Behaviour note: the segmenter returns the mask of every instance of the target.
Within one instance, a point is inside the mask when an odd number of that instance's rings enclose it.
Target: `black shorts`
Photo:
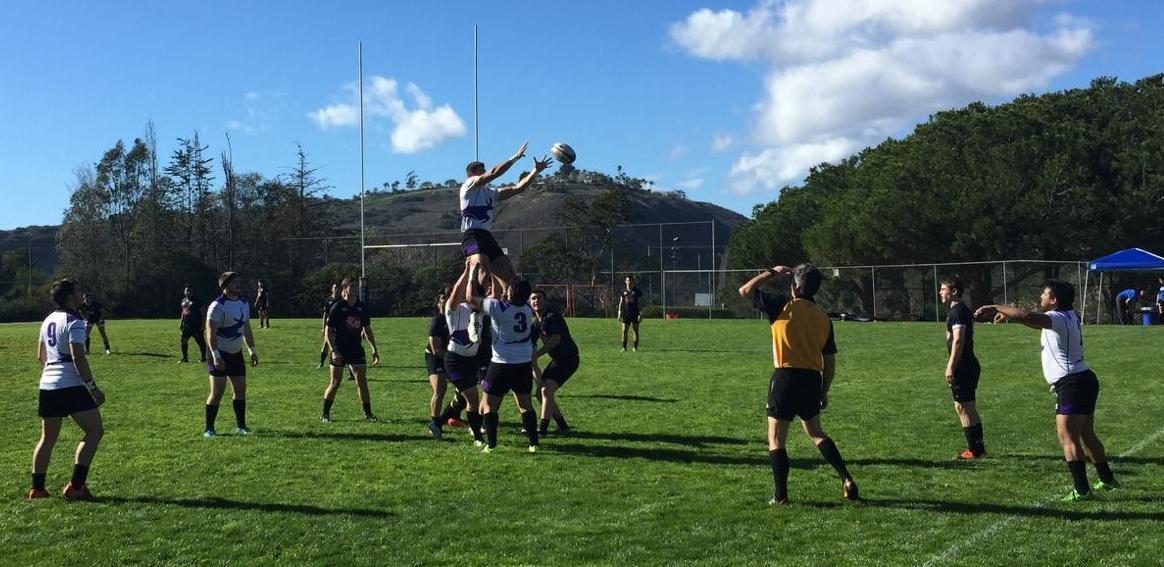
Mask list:
[[[482,254],[492,261],[499,257],[504,255],[504,253],[494,237],[489,231],[481,229],[469,229],[463,233],[462,248],[465,257],[469,257],[477,254]]]
[[[961,360],[954,374],[950,387],[955,402],[974,402],[976,399],[976,390],[978,386],[981,370],[979,363],[975,358]]]
[[[483,388],[487,395],[502,396],[511,391],[517,394],[529,395],[532,390],[532,366],[531,362],[512,364],[507,364],[491,362],[488,368],[486,378],[483,384]]]
[[[580,364],[580,360],[577,356],[568,358],[552,359],[551,361],[542,372],[542,381],[554,381],[558,386],[562,386],[578,369]]]
[[[243,355],[240,351],[236,353],[229,353],[223,352],[222,357],[224,364],[224,371],[218,371],[215,366],[212,357],[207,357],[207,368],[210,375],[216,377],[246,377],[246,363]]]
[[[105,321],[103,318],[99,320],[86,320],[87,327],[97,326],[101,327],[105,325]]]
[[[1066,376],[1058,380],[1053,386],[1056,397],[1056,415],[1094,415],[1099,391],[1099,385],[1097,377],[1091,369],[1077,373]]]
[[[445,374],[444,362],[443,358],[439,357],[429,352],[425,352],[425,357],[426,367],[429,375],[438,375]]]
[[[480,367],[477,356],[469,357],[458,355],[448,350],[444,359],[444,368],[455,388],[459,391],[474,387],[478,382],[478,374]]]
[[[638,323],[640,314],[639,310],[635,309],[637,310],[629,311],[625,310],[621,313],[620,320],[623,323],[627,324]]]
[[[98,407],[94,399],[85,386],[76,386],[67,388],[51,390],[40,389],[39,394],[39,402],[38,415],[43,418],[62,418],[81,412],[95,409]]]
[[[342,348],[332,352],[331,366],[341,367],[352,366],[361,366],[366,365],[366,356],[364,348],[360,344],[353,347]],[[339,355],[341,361],[340,365],[336,363],[336,355]]]
[[[195,328],[181,328],[181,339],[186,340],[184,339],[193,338],[197,340],[201,338],[204,340],[203,336],[199,329]]]
[[[774,370],[770,380],[766,415],[779,420],[789,421],[798,416],[804,421],[819,415],[823,384],[822,374],[814,370],[789,368],[779,368]]]

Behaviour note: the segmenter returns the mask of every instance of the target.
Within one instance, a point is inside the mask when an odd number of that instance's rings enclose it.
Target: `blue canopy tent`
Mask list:
[[[1081,320],[1085,317],[1089,274],[1094,271],[1099,273],[1099,290],[1096,295],[1098,304],[1096,321],[1098,325],[1102,311],[1102,285],[1104,272],[1151,271],[1164,271],[1164,258],[1158,255],[1139,248],[1128,248],[1088,262],[1088,270],[1085,279]]]

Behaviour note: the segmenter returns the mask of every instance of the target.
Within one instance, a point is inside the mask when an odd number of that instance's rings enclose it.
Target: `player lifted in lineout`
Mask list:
[[[512,187],[494,188],[488,185],[504,174],[523,157],[528,145],[527,141],[507,160],[487,170],[482,162],[476,161],[469,163],[466,168],[467,179],[462,184],[459,195],[462,224],[462,249],[466,258],[482,266],[478,276],[478,284],[487,289],[490,276],[500,282],[499,291],[503,291],[514,277],[514,271],[512,265],[492,234],[495,203],[511,198],[527,189],[539,174],[550,167],[550,159],[534,160],[534,170],[528,173]]]

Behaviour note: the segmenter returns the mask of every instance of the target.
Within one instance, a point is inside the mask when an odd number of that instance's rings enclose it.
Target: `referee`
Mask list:
[[[827,393],[834,377],[836,348],[831,320],[812,300],[821,283],[823,275],[813,264],[799,264],[795,269],[779,265],[758,274],[738,289],[741,297],[752,300],[755,307],[767,315],[771,330],[775,369],[770,380],[767,406],[769,451],[775,486],[774,496],[769,504],[784,505],[789,503],[787,489],[790,461],[785,445],[793,417],[799,416],[806,433],[816,446],[825,460],[833,467],[841,478],[844,497],[850,500],[859,500],[857,485],[850,474],[838,449],[822,428],[819,413],[828,405]],[[792,275],[789,296],[761,292],[760,284],[781,275]]]

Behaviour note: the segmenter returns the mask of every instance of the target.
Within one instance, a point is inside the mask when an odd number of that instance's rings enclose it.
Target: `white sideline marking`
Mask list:
[[[985,538],[989,537],[1008,525],[1022,518],[1016,514],[1006,517],[970,536],[961,542],[953,544],[943,552],[929,558],[921,567],[930,567],[951,558],[965,548],[972,545]],[[1124,458],[1134,455],[1164,436],[1164,426],[1138,442],[1134,446],[1120,454],[1116,458]],[[1031,504],[1036,508],[1040,508],[1053,501],[1054,496]]]

